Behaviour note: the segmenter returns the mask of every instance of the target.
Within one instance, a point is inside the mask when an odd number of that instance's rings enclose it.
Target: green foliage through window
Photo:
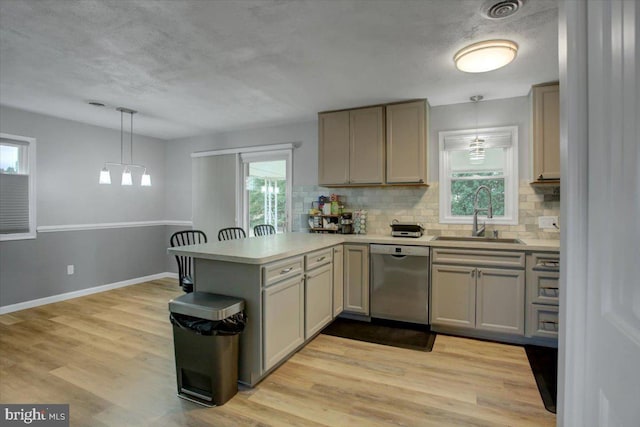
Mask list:
[[[286,223],[286,180],[266,179],[259,177],[249,177],[250,182],[246,189],[249,191],[249,225],[250,229],[259,224],[271,224],[279,231],[283,231]]]
[[[493,211],[493,216],[504,216],[504,178],[468,179],[458,179],[452,178],[451,183],[451,212],[453,216],[469,216],[473,215],[474,198],[475,193],[479,186],[484,185],[490,188],[491,192]],[[478,207],[483,208],[488,207],[488,196],[486,191],[479,192]]]

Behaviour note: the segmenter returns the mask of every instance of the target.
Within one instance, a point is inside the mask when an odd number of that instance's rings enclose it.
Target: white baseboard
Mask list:
[[[173,278],[177,279],[177,273],[167,272],[136,278],[114,283],[98,286],[79,290],[29,301],[4,306],[0,306],[0,315],[53,303],[102,292],[154,280],[165,278]]]

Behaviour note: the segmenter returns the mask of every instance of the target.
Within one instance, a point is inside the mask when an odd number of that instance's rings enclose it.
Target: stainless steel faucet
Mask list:
[[[492,206],[491,191],[486,185],[482,185],[477,188],[474,197],[474,207],[472,237],[484,236],[486,226],[483,224],[479,230],[478,226],[478,213],[481,211],[487,211],[487,218],[492,218]],[[478,208],[478,197],[480,190],[484,190],[483,189],[487,192],[489,200],[487,208]]]

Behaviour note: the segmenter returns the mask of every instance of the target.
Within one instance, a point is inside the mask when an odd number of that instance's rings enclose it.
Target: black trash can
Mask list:
[[[244,330],[246,319],[244,312],[244,300],[238,298],[202,292],[192,292],[169,301],[170,318],[173,328],[178,397],[207,406],[220,406],[237,394],[239,334]]]

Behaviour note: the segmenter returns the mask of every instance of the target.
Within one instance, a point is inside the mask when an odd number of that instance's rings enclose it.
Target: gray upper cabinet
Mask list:
[[[560,180],[560,129],[559,84],[554,84],[533,86],[532,91],[532,131],[533,181]]]
[[[412,183],[425,183],[427,170],[427,113],[428,105],[425,100],[412,102],[386,105],[386,182],[391,184]]]
[[[354,184],[382,184],[384,180],[384,112],[383,107],[374,107],[354,110],[350,110],[350,145],[349,168],[349,183]]]
[[[426,180],[427,166],[427,128],[428,104],[426,100],[414,101],[332,112],[318,113],[319,132],[318,136],[319,156],[318,181],[320,185],[336,186],[424,184]]]
[[[384,107],[375,107],[325,113],[320,113],[318,117],[319,129],[319,173],[318,180],[320,185],[379,184],[384,183]]]
[[[322,113],[318,115],[319,139],[319,157],[318,182],[322,185],[331,185],[344,184],[349,182],[349,158],[350,122],[349,111],[340,111],[338,112]]]

